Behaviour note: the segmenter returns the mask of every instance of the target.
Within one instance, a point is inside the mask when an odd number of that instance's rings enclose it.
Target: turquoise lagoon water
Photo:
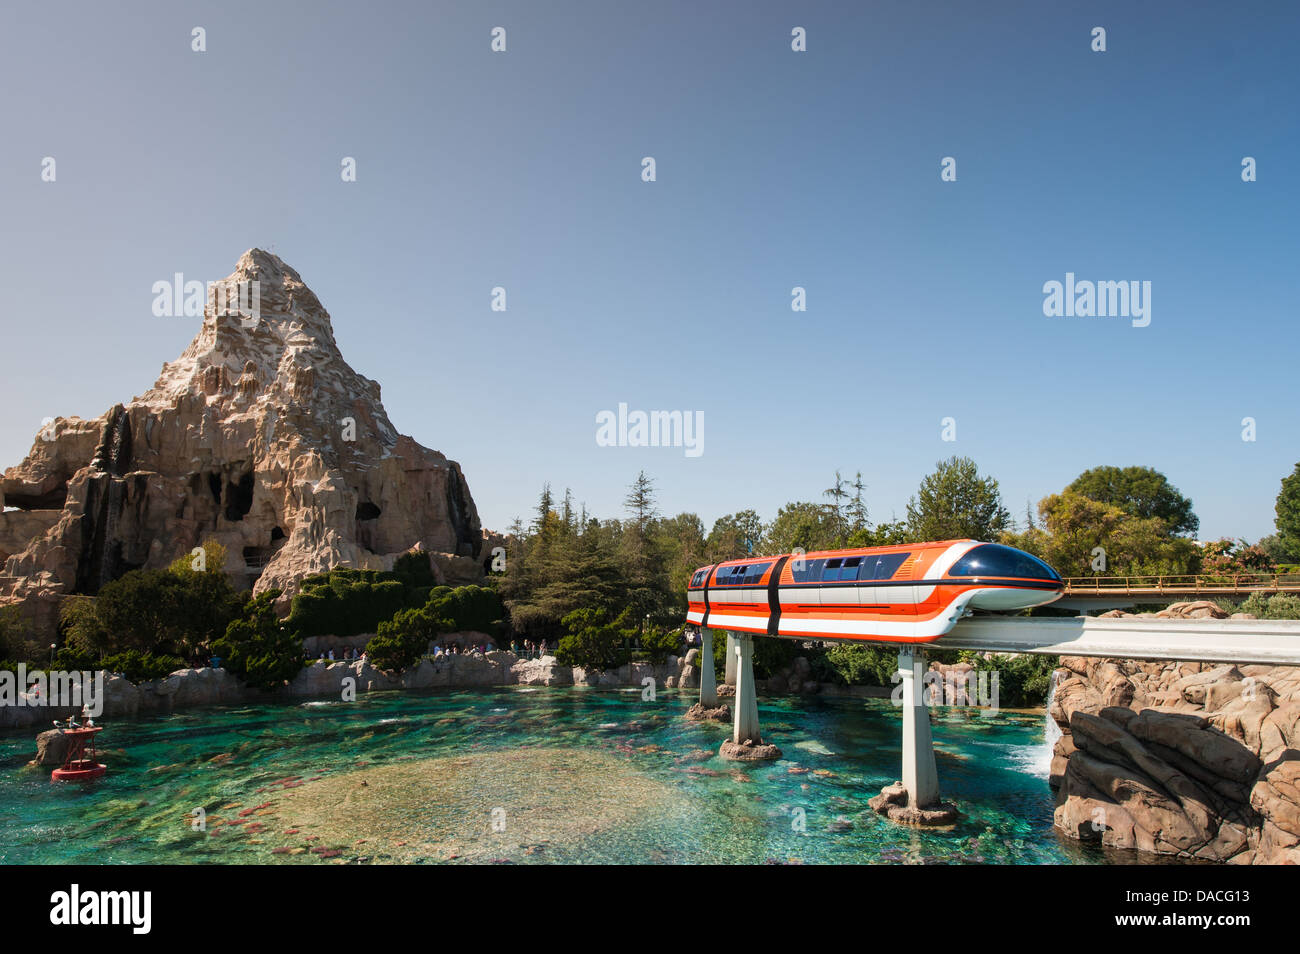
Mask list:
[[[715,755],[728,729],[681,719],[696,694],[668,691],[647,703],[638,691],[511,687],[497,689],[368,694],[358,700],[192,710],[167,717],[109,722],[100,740],[108,777],[87,786],[51,783],[48,770],[26,767],[34,751],[34,731],[0,737],[0,863],[305,863],[461,861],[663,863],[1101,863],[1126,860],[1061,838],[1051,829],[1052,800],[1045,775],[1042,714],[1004,712],[988,719],[971,709],[933,709],[942,791],[966,816],[951,831],[918,831],[893,825],[868,810],[867,800],[899,775],[900,717],[887,700],[771,699],[759,705],[765,738],[784,750],[781,761],[740,765]],[[194,831],[195,808],[206,812],[206,829]]]

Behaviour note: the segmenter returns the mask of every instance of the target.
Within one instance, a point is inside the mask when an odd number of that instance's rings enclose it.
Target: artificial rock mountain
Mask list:
[[[48,624],[62,596],[89,593],[134,568],[161,568],[210,538],[226,546],[228,573],[254,582],[255,592],[275,586],[291,594],[303,576],[338,566],[389,568],[397,556],[415,547],[430,552],[436,573],[450,583],[480,578],[483,538],[475,505],[459,464],[395,431],[381,403],[379,384],[353,371],[338,351],[328,314],[297,272],[271,253],[252,248],[223,283],[258,282],[260,314],[255,323],[236,313],[219,314],[210,299],[200,331],[182,355],[166,365],[151,390],[95,420],[60,418],[43,428],[26,460],[4,472],[0,521],[0,602],[38,603],[44,610],[28,614]]]

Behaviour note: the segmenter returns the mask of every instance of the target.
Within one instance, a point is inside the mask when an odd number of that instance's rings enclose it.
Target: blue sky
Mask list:
[[[0,278],[5,289],[0,466],[19,463],[46,415],[94,416],[144,390],[195,334],[197,319],[153,317],[151,285],[178,272],[203,281],[226,276],[246,247],[269,247],[297,269],[326,306],[348,363],[381,382],[387,412],[401,431],[461,462],[485,525],[502,528],[532,507],[544,480],[606,517],[619,515],[626,486],[642,467],[656,479],[664,512],[696,511],[705,521],[750,506],[769,519],[786,500],[819,498],[835,470],[863,472],[873,519],[901,515],[919,480],[944,456],[966,454],[997,479],[1014,515],[1096,464],[1156,466],[1194,501],[1205,537],[1269,534],[1278,482],[1300,459],[1300,416],[1296,402],[1297,198],[1296,57],[1300,4],[1078,3],[501,3],[25,5],[0,12],[4,131],[0,144]],[[1122,318],[1045,318],[1042,285],[1069,272],[1081,279],[1152,282],[1152,324],[1138,329]],[[704,412],[704,451],[597,446],[595,415],[618,407]],[[1241,157],[1257,158],[1258,182],[1241,182]],[[942,157],[957,158],[957,182],[940,182]],[[489,310],[491,288],[506,287],[508,311]],[[507,29],[507,53],[488,49],[494,26]],[[340,181],[342,157],[357,158],[357,182]],[[808,52],[790,51],[792,27],[806,28]],[[792,287],[807,288],[808,311],[791,312]],[[190,51],[192,27],[206,28],[207,53]],[[1092,27],[1106,27],[1107,52],[1090,51]],[[56,157],[57,182],[40,181],[42,157]],[[656,157],[657,182],[641,181],[641,157]],[[1256,418],[1257,441],[1242,441],[1242,417]],[[957,441],[941,440],[942,418],[956,418]]]

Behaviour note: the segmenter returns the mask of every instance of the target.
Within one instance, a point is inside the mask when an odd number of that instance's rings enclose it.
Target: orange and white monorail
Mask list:
[[[1016,611],[1050,603],[1062,595],[1063,581],[1050,566],[1030,554],[1005,545],[958,540],[794,554],[730,561],[696,570],[688,585],[688,623],[696,626],[774,636],[905,643],[933,641],[947,633],[959,619],[973,611]]]

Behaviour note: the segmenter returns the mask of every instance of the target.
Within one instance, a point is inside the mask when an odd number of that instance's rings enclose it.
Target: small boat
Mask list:
[[[85,782],[100,778],[106,774],[106,766],[98,762],[95,749],[95,735],[102,731],[102,727],[94,725],[91,719],[84,725],[79,725],[71,718],[64,724],[54,723],[69,740],[69,746],[62,766],[53,770],[51,776],[52,781]]]

